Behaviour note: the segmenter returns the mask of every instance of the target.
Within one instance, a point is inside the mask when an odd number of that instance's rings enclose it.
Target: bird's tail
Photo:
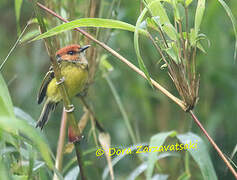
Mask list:
[[[36,129],[38,127],[42,128],[40,129],[42,130],[44,126],[47,122],[50,116],[50,114],[55,108],[56,104],[54,102],[46,101],[44,105],[43,109],[39,118],[36,125]]]

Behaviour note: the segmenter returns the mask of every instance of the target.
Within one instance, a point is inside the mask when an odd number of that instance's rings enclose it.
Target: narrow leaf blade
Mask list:
[[[83,18],[76,20],[65,23],[55,27],[40,35],[33,39],[32,41],[38,40],[56,35],[63,32],[73,29],[77,27],[94,27],[109,28],[125,30],[133,32],[135,31],[135,27],[132,25],[121,21],[109,19],[95,18]],[[139,29],[139,32],[142,34],[147,35],[147,33],[145,30]]]
[[[174,131],[169,131],[171,132],[167,132],[159,133],[151,137],[150,144],[149,142],[150,146],[148,147],[159,147],[163,145],[165,141],[169,136],[172,136],[177,133]],[[150,152],[148,156],[148,165],[146,175],[147,179],[151,179],[153,170],[154,168],[155,163],[157,159],[156,157],[158,152]]]
[[[197,135],[190,132],[189,133],[177,135],[177,137],[183,145],[184,144],[197,143],[197,148],[189,148],[187,149],[191,155],[198,165],[201,170],[204,180],[210,180],[208,179],[217,180],[217,177],[210,158],[209,154],[207,153],[208,151],[206,145],[202,139],[198,136]]]

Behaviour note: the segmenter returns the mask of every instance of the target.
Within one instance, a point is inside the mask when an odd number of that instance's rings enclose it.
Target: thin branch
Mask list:
[[[229,169],[235,177],[237,180],[237,174],[236,172],[229,162],[226,158],[225,156],[219,148],[214,141],[209,135],[208,133],[204,128],[198,119],[193,112],[194,111],[189,111],[189,112],[192,117],[194,121],[201,130],[205,135],[214,148],[217,152],[221,158],[225,163]]]
[[[26,29],[28,28],[29,24],[28,22],[20,35],[11,49],[4,60],[0,66],[0,71],[1,71],[6,62],[13,51],[19,43],[20,42],[23,35]]]
[[[83,162],[81,157],[82,155],[80,148],[80,144],[79,143],[81,142],[77,141],[75,142],[74,143],[75,149],[78,163],[80,170],[80,174],[81,180],[86,180],[85,174],[84,173],[84,167]]]
[[[62,169],[63,157],[63,150],[65,141],[66,131],[67,117],[67,113],[63,110],[62,114],[60,130],[58,142],[56,158],[55,165],[56,168],[60,173]],[[54,178],[52,179],[57,180],[57,178],[56,174],[54,174]]]
[[[95,123],[96,128],[101,132],[105,132],[105,130],[101,124],[100,123],[95,116],[94,112],[92,110],[89,106],[84,98],[85,97],[80,97],[81,101],[84,106],[89,112],[93,119],[93,120]]]

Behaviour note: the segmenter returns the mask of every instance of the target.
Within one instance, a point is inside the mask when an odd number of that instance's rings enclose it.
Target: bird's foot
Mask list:
[[[63,76],[57,83],[56,81],[56,85],[59,85],[65,81],[65,78]]]
[[[67,109],[64,107],[65,112],[69,113],[74,111],[75,108],[73,104],[72,104],[68,106],[70,108],[68,109]]]

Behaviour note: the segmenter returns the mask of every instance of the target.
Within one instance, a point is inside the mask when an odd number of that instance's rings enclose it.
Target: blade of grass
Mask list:
[[[207,149],[206,145],[202,139],[195,134],[194,134],[190,132],[189,133],[177,135],[177,137],[182,144],[195,144],[198,146],[194,149],[192,148],[188,148],[187,150],[191,155],[198,165],[201,171],[203,178],[206,180],[212,179],[213,180],[217,180],[216,172],[215,171],[209,155],[206,149]],[[188,169],[190,168],[186,168],[186,170]]]
[[[20,35],[19,36],[15,43],[11,49],[6,57],[0,66],[0,73],[2,69],[9,57],[13,51],[19,43],[25,31],[29,25],[28,22],[27,24]]]
[[[133,129],[130,123],[128,116],[126,112],[123,104],[120,97],[119,96],[111,80],[108,75],[104,75],[105,79],[109,86],[115,99],[118,106],[122,115],[128,130],[133,143],[134,144],[136,144],[136,140],[135,135],[133,131]]]
[[[12,133],[20,131],[21,132],[25,135],[29,137],[31,141],[37,148],[41,154],[41,155],[47,164],[52,170],[53,166],[52,160],[50,155],[51,153],[49,148],[44,139],[36,129],[31,126],[25,121],[19,119],[15,117],[13,109],[13,105],[8,91],[7,86],[3,78],[0,73],[0,104],[1,108],[0,113],[0,128],[7,132]],[[3,109],[2,107],[6,107],[7,109]],[[19,136],[18,133],[13,134]],[[8,112],[7,113],[3,111],[5,110]]]
[[[163,145],[165,141],[169,136],[172,137],[176,135],[176,132],[174,131],[169,131],[171,132],[167,132],[159,133],[151,137],[149,145],[151,147],[159,147]],[[153,170],[154,168],[154,166],[156,162],[156,157],[158,153],[158,150],[157,152],[153,152],[148,154],[148,164],[146,173],[146,177],[147,179],[151,179]]]
[[[198,1],[195,17],[195,23],[194,27],[195,33],[195,40],[198,36],[198,33],[200,29],[200,27],[203,17],[205,9],[205,0],[198,0]]]
[[[21,9],[23,0],[15,0],[15,12],[16,18],[17,28],[17,32],[19,36],[21,34],[20,23],[19,24]]]
[[[230,19],[232,24],[235,36],[235,45],[234,56],[234,60],[236,60],[237,46],[237,31],[236,26],[237,28],[236,20],[230,8],[229,7],[225,2],[226,1],[220,0],[218,0],[221,5],[222,5]]]
[[[178,34],[175,29],[173,25],[171,24],[167,14],[164,8],[161,3],[161,0],[151,0],[153,1],[149,1],[148,4],[145,3],[147,9],[148,9],[152,16],[157,18],[155,18],[154,19],[157,24],[167,35],[171,40],[177,41],[177,34]],[[157,19],[158,18],[159,19],[159,23]],[[172,6],[172,3],[171,4]]]
[[[0,108],[1,106],[0,111],[0,115],[7,115],[11,117],[15,117],[14,114],[13,106],[11,98],[6,84],[0,72]]]
[[[29,42],[33,41],[38,40],[49,37],[53,36],[66,31],[71,30],[78,27],[94,27],[109,28],[125,30],[133,32],[135,31],[135,26],[132,25],[121,21],[109,19],[97,18],[82,18],[77,20],[76,20],[65,23],[55,27],[40,35],[36,37],[32,40]],[[139,29],[139,33],[144,34],[142,35],[147,35],[147,33],[145,30]]]
[[[140,53],[139,42],[139,27],[147,11],[147,9],[145,9],[145,11],[144,9],[138,18],[136,24],[136,26],[134,34],[134,46],[138,61],[140,69],[144,72],[148,81],[151,86],[152,87],[153,87],[150,77],[149,73],[142,58]]]

